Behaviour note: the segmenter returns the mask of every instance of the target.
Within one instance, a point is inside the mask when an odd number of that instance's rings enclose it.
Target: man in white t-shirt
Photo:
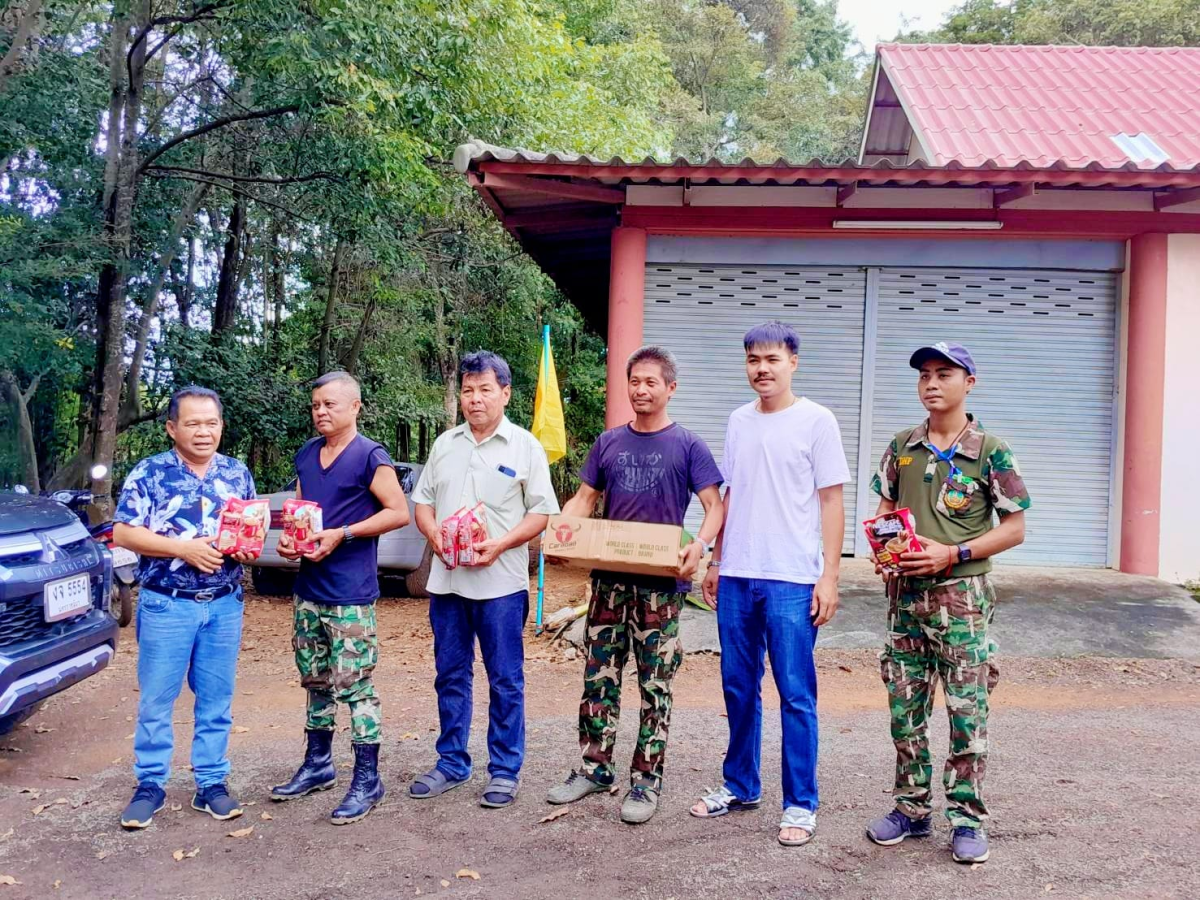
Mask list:
[[[783,813],[778,842],[795,847],[809,842],[816,830],[818,736],[816,707],[817,679],[813,653],[818,627],[830,621],[838,606],[838,577],[844,530],[843,484],[851,480],[837,421],[830,410],[792,392],[792,379],[798,367],[799,336],[790,326],[772,321],[752,329],[744,336],[747,376],[759,398],[733,412],[728,422],[722,467],[726,482],[724,526],[703,584],[704,597],[716,608],[721,649],[721,671],[730,735],[721,788],[702,798],[690,811],[699,818],[756,808],[761,804],[760,764],[762,719],[761,686],[766,650],[781,700]]]

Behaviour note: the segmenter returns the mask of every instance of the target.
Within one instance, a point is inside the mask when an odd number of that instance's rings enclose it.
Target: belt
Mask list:
[[[144,589],[160,593],[175,598],[188,599],[197,602],[211,602],[229,595],[237,591],[241,585],[232,583],[213,588],[196,590],[171,588],[149,584],[144,585]]]

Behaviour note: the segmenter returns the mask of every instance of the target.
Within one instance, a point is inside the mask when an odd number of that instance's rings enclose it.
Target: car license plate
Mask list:
[[[138,561],[138,557],[134,552],[122,547],[113,547],[111,551],[112,553],[114,567],[120,567],[133,565],[137,565]]]
[[[59,621],[85,611],[90,607],[92,602],[89,576],[85,574],[48,583],[44,588],[44,615],[47,622]]]

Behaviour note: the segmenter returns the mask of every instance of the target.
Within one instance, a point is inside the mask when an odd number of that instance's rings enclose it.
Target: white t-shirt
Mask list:
[[[784,581],[809,585],[817,583],[824,569],[818,489],[846,483],[850,475],[837,421],[830,410],[803,397],[787,409],[768,414],[760,412],[753,402],[735,410],[729,419],[721,468],[732,497],[724,528],[720,572],[722,576]]]

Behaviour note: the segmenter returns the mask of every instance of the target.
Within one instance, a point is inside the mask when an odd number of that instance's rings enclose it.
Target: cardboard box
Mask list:
[[[686,537],[683,529],[677,526],[611,521],[591,518],[585,519],[558,515],[550,517],[543,540],[543,551],[546,556],[561,560],[574,567],[657,576],[678,577],[679,551]]]

